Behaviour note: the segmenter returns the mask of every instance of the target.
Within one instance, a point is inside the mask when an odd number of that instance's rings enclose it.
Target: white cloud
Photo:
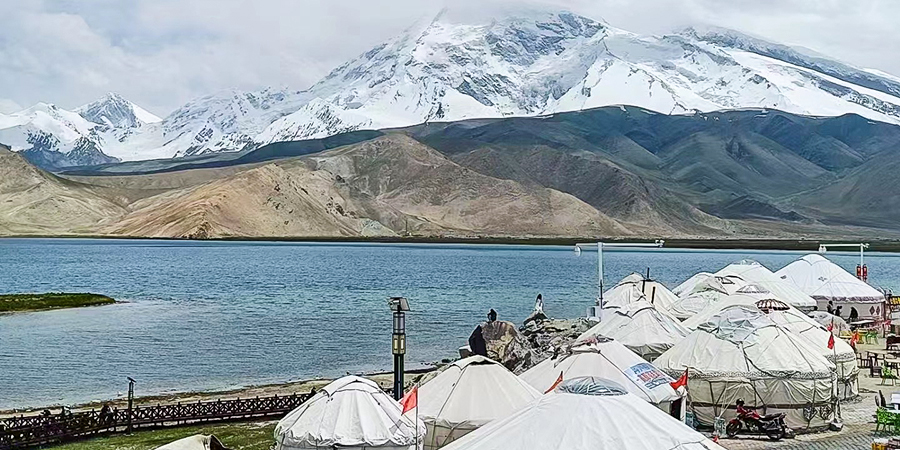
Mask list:
[[[9,99],[0,98],[0,114],[7,114],[16,112],[21,111],[23,107],[17,103]]]
[[[0,110],[45,100],[70,109],[93,100],[108,91],[116,91],[162,116],[192,98],[228,88],[253,89],[271,85],[303,89],[338,65],[389,38],[416,22],[433,16],[444,2],[459,8],[460,0],[326,1],[259,0],[252,3],[240,0],[92,0],[20,0],[0,3],[0,17],[4,17],[4,32],[0,34],[0,99]],[[724,2],[716,0],[550,0],[543,3],[609,22],[614,26],[642,33],[661,33],[689,25],[710,24],[733,28],[779,42],[804,46],[859,66],[877,68],[900,76],[900,56],[891,50],[900,47],[900,37],[892,21],[900,15],[900,2],[860,0],[851,5],[838,0],[765,0]],[[467,14],[479,13],[497,6],[516,7],[518,3],[507,0],[467,0]]]

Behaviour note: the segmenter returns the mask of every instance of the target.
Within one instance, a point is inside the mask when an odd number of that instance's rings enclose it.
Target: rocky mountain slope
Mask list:
[[[98,225],[108,218],[123,215],[126,209],[118,204],[116,197],[103,189],[61,178],[34,167],[23,156],[4,147],[0,147],[0,234],[12,235],[17,234],[39,234],[56,235],[89,233],[97,229]]]
[[[151,175],[64,179],[31,166],[20,155],[6,151],[0,160],[0,173],[6,181],[0,186],[0,234],[83,234],[204,238],[227,237],[304,237],[394,235],[439,236],[564,236],[580,234],[610,236],[629,235],[629,230],[577,198],[555,190],[496,179],[461,167],[436,151],[404,135],[393,134],[306,157],[215,169],[200,169]]]
[[[852,113],[871,120],[900,124],[900,83],[893,77],[852,67],[819,55],[721,29],[689,29],[669,35],[645,36],[618,29],[608,24],[566,12],[518,8],[514,14],[474,22],[456,20],[452,10],[426,23],[419,24],[340,66],[307,90],[269,88],[253,92],[227,91],[192,100],[161,120],[114,94],[71,113],[44,111],[55,120],[21,119],[35,115],[33,111],[0,117],[0,140],[17,150],[29,148],[66,154],[75,146],[80,150],[70,158],[42,155],[31,159],[51,168],[102,162],[100,155],[126,160],[178,157],[251,149],[273,142],[320,138],[356,130],[400,127],[436,121],[535,116],[613,105],[631,105],[664,114],[687,114],[749,108],[770,108],[803,115],[836,116]],[[734,145],[754,154],[753,145],[737,140]],[[845,163],[853,161],[859,155],[845,154]],[[799,167],[802,178],[810,168]],[[700,146],[709,139],[697,137]]]
[[[537,118],[483,119],[446,123],[434,123],[403,129],[410,135],[450,156],[457,162],[489,176],[532,183],[570,193],[637,231],[642,226],[674,233],[713,234],[732,231],[733,222],[720,219],[770,220],[779,223],[834,224],[892,228],[900,218],[900,209],[890,207],[900,192],[888,179],[895,161],[900,160],[900,127],[849,115],[833,118],[805,117],[772,110],[753,110],[670,116],[632,107],[609,107]]]

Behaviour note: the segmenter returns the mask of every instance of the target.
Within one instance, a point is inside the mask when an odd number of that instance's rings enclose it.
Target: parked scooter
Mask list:
[[[793,435],[793,431],[785,425],[784,420],[787,414],[783,413],[768,414],[764,416],[759,415],[756,411],[750,408],[745,408],[743,399],[739,399],[736,403],[737,417],[731,420],[726,427],[726,434],[728,438],[733,438],[744,429],[751,434],[765,435],[772,440],[778,440]]]

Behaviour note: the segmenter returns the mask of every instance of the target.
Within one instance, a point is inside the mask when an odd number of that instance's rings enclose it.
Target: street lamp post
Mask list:
[[[604,248],[661,248],[664,244],[665,240],[657,240],[652,243],[606,243],[602,242],[590,243],[575,243],[575,251],[577,255],[581,254],[583,248],[591,248],[596,247],[598,251],[598,293],[595,307],[593,313],[589,313],[589,316],[596,317],[602,321],[602,311],[604,304],[603,295],[604,285],[603,252]]]
[[[133,378],[127,377],[129,384],[128,392],[127,417],[127,432],[131,433],[133,429],[133,410],[134,390],[134,386],[136,382]]]
[[[394,386],[393,390],[394,398],[399,401],[402,397],[404,393],[404,358],[406,351],[406,338],[405,315],[409,310],[409,304],[407,299],[403,297],[392,297],[387,301],[393,313],[392,352],[394,356]]]

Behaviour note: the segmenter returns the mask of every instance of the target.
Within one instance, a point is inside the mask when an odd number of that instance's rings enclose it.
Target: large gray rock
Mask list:
[[[480,329],[480,333],[483,338],[487,357],[499,362],[515,373],[521,373],[533,366],[533,356],[528,342],[517,330],[513,323],[504,321],[494,321],[492,322],[482,322],[476,330],[476,334]],[[479,353],[474,347],[473,353]]]
[[[577,318],[575,319],[552,319],[528,321],[520,330],[522,335],[526,340],[533,356],[532,364],[536,364],[552,356],[554,352],[561,351],[570,345],[580,335],[596,324],[585,318]]]

